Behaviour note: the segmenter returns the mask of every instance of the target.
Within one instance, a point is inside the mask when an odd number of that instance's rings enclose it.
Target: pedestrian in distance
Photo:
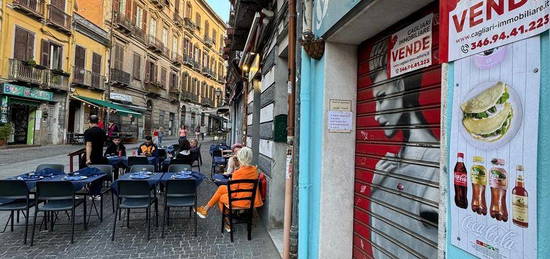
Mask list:
[[[233,173],[232,180],[258,180],[259,174],[257,167],[251,165],[252,161],[253,153],[251,149],[247,147],[243,147],[237,154],[237,158],[241,167]],[[227,185],[220,185],[207,204],[196,209],[196,212],[199,217],[204,218],[208,217],[208,210],[217,204],[221,210],[229,203]],[[264,205],[260,195],[256,195],[254,203],[254,207],[260,207]],[[232,203],[233,206],[240,207],[244,207],[248,206],[247,201],[243,200],[239,200]],[[244,198],[248,197],[248,193],[241,193],[237,192],[231,197],[236,198]],[[253,188],[248,184],[239,184],[235,190]],[[230,232],[231,230],[228,222],[224,222],[224,227],[226,231]]]
[[[107,134],[111,139],[115,134],[120,132],[119,128],[118,127],[114,122],[113,120],[110,120],[108,125]]]
[[[156,128],[153,129],[153,133],[152,140],[153,144],[158,145],[159,130]]]
[[[184,125],[180,128],[179,133],[179,138],[182,139],[187,139],[188,131],[187,127]]]
[[[203,124],[200,128],[200,131],[202,140],[204,140],[204,138],[207,132],[207,127],[204,125]]]
[[[84,138],[86,154],[86,165],[95,164],[107,164],[106,160],[103,155],[103,146],[106,139],[106,134],[104,130],[99,127],[99,119],[97,115],[91,115],[89,118],[89,127],[84,133]]]
[[[162,143],[164,135],[164,128],[162,127],[160,127],[158,131],[158,142],[157,144],[160,148],[162,145]]]
[[[112,143],[109,144],[105,152],[105,157],[114,156],[120,156],[118,157],[126,156],[126,149],[122,142],[120,135],[113,135],[112,139]]]
[[[197,125],[195,129],[195,137],[198,139],[200,136],[200,126]]]
[[[153,156],[154,152],[157,150],[157,146],[153,143],[152,138],[151,136],[146,136],[145,138],[145,142],[139,146],[138,151],[138,155],[142,155],[148,157]]]

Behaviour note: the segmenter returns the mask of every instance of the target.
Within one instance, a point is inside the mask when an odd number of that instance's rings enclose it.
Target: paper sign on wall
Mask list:
[[[353,115],[351,111],[351,100],[341,100],[331,99],[329,103],[328,122],[328,128],[329,132],[334,133],[348,133],[352,131]]]
[[[433,14],[430,14],[392,35],[390,39],[390,51],[389,56],[390,72],[390,76],[393,77],[426,67],[430,66],[432,63],[432,26]]]

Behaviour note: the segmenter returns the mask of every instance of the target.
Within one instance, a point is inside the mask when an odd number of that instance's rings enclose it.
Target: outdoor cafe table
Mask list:
[[[115,166],[121,164],[122,164],[126,167],[128,167],[128,156],[111,156],[106,158],[108,159],[110,165]],[[152,156],[147,158],[150,165],[156,165],[158,162],[158,157]]]
[[[49,176],[45,176],[42,178],[38,178],[26,179],[27,173],[13,177],[7,178],[7,180],[22,180],[26,183],[28,188],[30,192],[35,192],[36,183],[39,181],[66,181],[65,177],[68,176],[64,174]],[[89,176],[83,179],[75,180],[69,180],[73,185],[75,191],[79,191],[89,186],[93,183],[103,180],[107,175],[102,173],[97,175]]]
[[[144,179],[132,179],[132,173],[125,174],[119,177],[119,179],[113,182],[111,186],[113,193],[118,194],[118,182],[121,180],[144,181],[148,181],[150,188],[154,188],[157,184],[165,184],[168,180],[172,180],[172,177],[178,173],[166,173],[160,172],[151,174],[151,177]],[[201,184],[205,177],[202,173],[193,171],[188,179],[195,179],[197,186]]]

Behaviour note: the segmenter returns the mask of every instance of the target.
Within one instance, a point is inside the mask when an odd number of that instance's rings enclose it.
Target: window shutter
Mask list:
[[[145,82],[150,82],[150,70],[151,68],[150,63],[151,62],[147,61],[145,67],[145,79],[144,77]]]
[[[101,74],[101,64],[102,56],[96,53],[93,53],[92,60],[92,72],[99,74]]]
[[[43,66],[49,67],[49,53],[50,45],[48,41],[43,39],[42,41],[41,39],[41,49],[40,64]],[[77,45],[77,49],[78,51],[78,47]]]
[[[175,13],[178,14],[179,14],[180,2],[179,0],[175,0]]]
[[[31,32],[26,32],[27,34],[26,51],[26,60],[30,60],[34,58],[34,34],[30,33]]]
[[[137,6],[138,8],[137,2],[133,7],[132,17],[131,20],[133,25],[136,25],[137,23],[136,24],[137,20]]]
[[[132,0],[126,0],[126,17],[130,18],[131,16],[132,18]]]
[[[147,12],[144,8],[143,12],[142,25],[142,29],[144,33],[147,31]]]
[[[118,0],[113,0],[113,5],[112,7],[114,11],[115,15],[119,13],[120,7],[120,1]]]

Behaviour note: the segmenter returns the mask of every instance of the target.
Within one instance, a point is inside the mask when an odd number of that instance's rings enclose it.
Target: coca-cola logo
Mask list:
[[[467,182],[467,175],[463,173],[455,173],[454,176],[454,181],[455,185],[457,185],[466,186]]]
[[[511,250],[515,247],[515,242],[514,240],[518,234],[497,225],[490,225],[483,222],[479,222],[475,220],[473,216],[466,216],[462,221],[461,227],[464,231],[469,233],[473,233],[480,238],[485,240],[488,243],[496,246],[500,248]]]

